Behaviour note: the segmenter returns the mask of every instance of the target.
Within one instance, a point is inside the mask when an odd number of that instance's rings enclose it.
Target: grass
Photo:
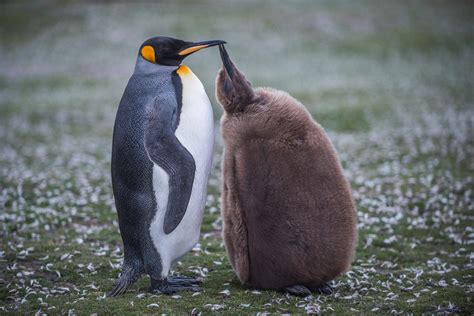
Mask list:
[[[30,314],[157,313],[296,313],[377,314],[381,313],[472,314],[474,242],[474,103],[472,66],[474,47],[473,11],[470,2],[363,1],[359,2],[317,1],[282,2],[258,1],[133,3],[92,3],[43,1],[31,4],[24,2],[0,3],[0,140],[0,312]],[[203,294],[182,293],[172,297],[148,294],[149,281],[145,276],[121,298],[105,299],[119,273],[123,254],[111,189],[110,170],[111,135],[116,108],[133,68],[136,50],[144,39],[159,34],[192,40],[225,39],[234,60],[256,86],[270,86],[288,91],[304,103],[317,121],[326,128],[338,151],[352,188],[358,209],[359,243],[352,270],[334,281],[334,295],[298,298],[272,291],[256,291],[240,285],[229,264],[221,238],[220,198],[222,139],[218,136],[200,244],[177,264],[173,272],[204,277]],[[213,103],[217,120],[222,112],[213,95],[215,76],[220,65],[217,50],[206,50],[185,61],[201,79]]]

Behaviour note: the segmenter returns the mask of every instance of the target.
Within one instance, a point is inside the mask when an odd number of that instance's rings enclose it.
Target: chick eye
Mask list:
[[[141,50],[141,54],[143,58],[153,63],[156,63],[155,55],[155,51],[153,47],[148,45],[146,46],[144,46]]]

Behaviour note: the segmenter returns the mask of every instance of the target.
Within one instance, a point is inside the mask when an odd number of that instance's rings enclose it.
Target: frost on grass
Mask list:
[[[461,168],[473,169],[474,146],[469,136],[474,134],[474,114],[472,110],[458,112],[451,110],[441,114],[426,112],[404,119],[404,124],[355,135],[331,133],[353,187],[358,210],[360,237],[360,247],[366,255],[356,257],[352,270],[334,282],[335,293],[331,296],[314,296],[301,300],[290,297],[276,298],[261,304],[262,311],[277,306],[283,313],[288,304],[305,313],[332,312],[334,300],[350,301],[356,313],[358,305],[373,300],[372,311],[384,310],[393,313],[408,312],[397,307],[397,301],[403,299],[410,306],[427,297],[443,293],[446,288],[459,288],[466,296],[474,292],[471,274],[462,273],[453,278],[455,272],[472,271],[474,257],[472,247],[474,241],[473,214],[473,193],[474,181],[472,175],[458,172]],[[53,128],[40,123],[34,135],[44,141],[37,143],[20,143],[15,140],[20,135],[28,136],[31,132],[27,117],[13,116],[0,127],[6,141],[0,156],[2,164],[1,176],[5,184],[2,188],[0,202],[4,211],[1,215],[5,241],[0,256],[5,271],[1,279],[8,293],[3,309],[16,310],[25,304],[31,304],[46,312],[60,308],[49,303],[51,297],[75,295],[67,304],[72,306],[85,299],[104,299],[102,285],[110,283],[110,279],[93,281],[96,274],[108,271],[109,278],[114,278],[119,271],[123,255],[119,246],[109,178],[108,138],[91,135],[74,136],[67,133],[57,136]],[[193,264],[185,267],[188,272],[205,279],[212,278],[214,270],[221,268],[227,259],[213,254],[221,220],[213,210],[220,206],[217,196],[209,195],[207,212],[212,215],[211,231],[203,232],[203,238],[191,253],[198,257],[210,257],[208,265]],[[452,302],[444,302],[433,307],[431,312],[460,310]],[[225,310],[227,304],[213,304],[199,306],[202,310],[215,311]],[[232,299],[235,289],[222,289],[215,293],[225,300]],[[79,286],[70,280],[71,274],[91,280]],[[437,250],[436,243],[450,242],[449,250]],[[112,244],[100,235],[109,232],[115,237]],[[98,208],[107,214],[105,221],[97,217]],[[261,296],[262,291],[248,290],[247,295]],[[55,241],[52,247],[42,244],[44,239]],[[161,307],[156,302],[145,306],[150,309]],[[252,304],[241,303],[239,308],[248,309]],[[213,176],[218,182],[218,161]],[[411,262],[404,262],[407,256],[413,258]],[[370,255],[375,246],[378,253]],[[171,298],[182,300],[180,294]]]

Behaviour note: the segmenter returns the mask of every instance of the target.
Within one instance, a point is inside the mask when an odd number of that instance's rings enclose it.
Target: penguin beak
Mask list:
[[[228,54],[223,44],[222,43],[219,47],[220,54],[223,65],[226,70],[226,71],[230,78],[231,79],[234,77],[235,73],[234,69],[235,67]]]
[[[187,45],[186,48],[185,48],[178,52],[178,55],[183,56],[187,56],[193,53],[202,49],[218,45],[226,44],[226,42],[221,40],[212,40],[210,41],[206,41],[190,43],[190,45]]]

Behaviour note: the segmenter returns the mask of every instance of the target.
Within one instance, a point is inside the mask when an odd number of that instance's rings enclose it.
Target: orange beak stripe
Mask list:
[[[208,45],[196,45],[198,46],[193,46],[185,49],[179,52],[178,55],[183,56],[185,56],[197,51],[204,48],[208,47]]]

